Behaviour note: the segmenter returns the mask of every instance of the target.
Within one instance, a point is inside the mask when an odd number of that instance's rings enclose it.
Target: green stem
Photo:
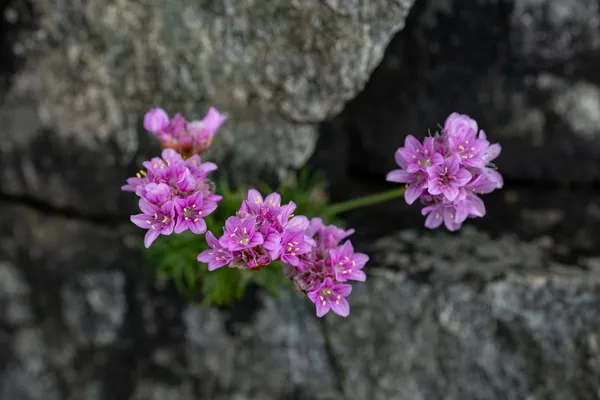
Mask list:
[[[330,217],[350,210],[382,203],[393,199],[402,197],[406,188],[402,187],[388,191],[360,197],[332,205],[326,208],[323,214]]]

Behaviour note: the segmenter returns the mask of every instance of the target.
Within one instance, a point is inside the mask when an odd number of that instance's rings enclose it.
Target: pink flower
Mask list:
[[[453,201],[459,196],[459,189],[467,184],[472,179],[472,174],[468,171],[460,166],[459,160],[457,156],[453,156],[444,160],[441,165],[434,166],[427,169],[429,176],[428,192],[432,195],[438,195],[443,194],[448,201]]]
[[[335,273],[335,277],[337,281],[344,282],[348,280],[354,280],[364,282],[366,279],[366,275],[362,269],[370,258],[365,254],[359,253],[355,253],[352,245],[350,241],[346,241],[340,248],[329,250],[330,256],[330,262]]]
[[[204,218],[212,213],[217,207],[217,203],[210,201],[204,201],[201,192],[197,192],[192,195],[185,198],[174,198],[175,209],[177,213],[177,218],[174,230],[175,233],[181,233],[188,229],[195,234],[202,234],[206,232],[207,228]]]
[[[346,317],[349,315],[350,311],[349,303],[345,298],[351,294],[352,288],[350,284],[334,284],[331,278],[326,278],[320,286],[315,290],[308,293],[308,297],[316,306],[316,313],[317,317],[321,318],[331,310],[339,316]]]
[[[423,213],[426,217],[425,226],[431,230],[444,224],[448,230],[457,230],[468,217],[482,217],[486,214],[485,206],[479,195],[486,194],[503,187],[503,178],[491,162],[499,156],[501,149],[500,144],[490,144],[484,131],[479,129],[477,122],[467,115],[452,113],[446,120],[441,135],[425,138],[422,145],[413,135],[406,138],[405,145],[396,151],[395,159],[400,169],[391,170],[387,175],[386,180],[406,184],[404,196],[407,203],[412,204],[419,198],[425,206]]]
[[[130,217],[131,221],[140,228],[148,230],[144,239],[144,244],[146,248],[149,248],[152,243],[157,239],[159,235],[169,235],[173,232],[175,223],[175,213],[173,201],[169,201],[159,207],[150,203],[144,199],[140,199],[138,204],[143,214],[134,215]]]
[[[263,243],[264,241],[263,235],[259,232],[255,232],[255,218],[250,218],[245,220],[241,220],[237,217],[229,217],[225,224],[225,230],[223,235],[219,240],[219,242],[223,248],[233,251],[240,251],[252,248]]]
[[[206,239],[207,243],[210,247],[210,249],[204,251],[198,255],[197,259],[199,262],[208,263],[208,270],[211,271],[229,264],[233,259],[231,252],[223,248],[213,234],[210,231],[206,233]]]

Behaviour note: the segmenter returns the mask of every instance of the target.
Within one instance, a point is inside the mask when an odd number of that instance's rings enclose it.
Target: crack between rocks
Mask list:
[[[337,390],[340,394],[343,400],[348,400],[348,397],[345,392],[344,388],[345,374],[343,369],[334,352],[328,329],[324,320],[321,318],[320,325],[324,340],[324,348],[328,362],[332,370],[335,380],[335,385]]]
[[[69,207],[59,207],[31,197],[30,196],[14,195],[4,193],[0,193],[0,204],[4,203],[8,205],[24,207],[28,208],[49,216],[88,223],[111,228],[124,227],[129,225],[129,219],[127,215],[121,215],[109,213],[88,213]]]

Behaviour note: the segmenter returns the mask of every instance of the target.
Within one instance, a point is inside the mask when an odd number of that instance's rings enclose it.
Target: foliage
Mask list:
[[[181,294],[190,298],[201,297],[203,304],[225,306],[242,298],[248,285],[254,284],[262,287],[276,297],[285,287],[291,287],[291,283],[282,272],[283,264],[279,262],[273,263],[257,271],[245,270],[224,267],[209,273],[207,265],[197,262],[197,255],[208,248],[204,235],[195,235],[188,231],[178,235],[161,236],[145,253],[156,266],[159,278],[172,280]],[[302,169],[296,175],[294,181],[283,184],[274,190],[262,181],[253,186],[265,195],[274,191],[280,193],[284,202],[293,201],[297,206],[298,213],[305,215],[309,218],[324,215],[328,204],[325,180],[322,175],[310,173],[309,169]],[[216,184],[218,194],[223,196],[218,208],[205,218],[209,230],[218,237],[227,218],[234,215],[247,195],[248,187],[232,188],[225,177]]]

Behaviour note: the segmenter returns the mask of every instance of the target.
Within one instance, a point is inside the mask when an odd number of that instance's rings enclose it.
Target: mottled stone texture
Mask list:
[[[46,199],[56,204],[96,212],[119,210],[123,204],[116,185],[104,195],[105,206],[100,210],[78,198],[78,177],[63,176],[66,170],[55,165],[69,163],[74,175],[95,174],[90,168],[111,170],[106,176],[121,179],[135,171],[131,164],[136,154],[142,153],[148,134],[140,134],[140,119],[148,108],[159,104],[172,113],[180,111],[190,118],[201,118],[211,105],[231,115],[207,157],[219,162],[239,180],[265,171],[275,173],[288,167],[300,167],[313,152],[319,122],[340,112],[345,103],[356,95],[380,60],[391,36],[401,28],[413,0],[385,0],[352,2],[289,0],[216,1],[208,0],[87,0],[65,1],[33,0],[36,31],[23,31],[13,49],[24,61],[0,110],[2,141],[0,148],[3,192]],[[45,153],[48,145],[58,147],[47,157],[31,157],[31,147],[42,146]],[[42,128],[48,128],[47,138],[35,138]],[[16,5],[5,14],[14,19]],[[54,185],[39,185],[49,181]]]
[[[582,191],[576,194],[529,187],[490,195],[488,215],[455,234],[406,229],[424,223],[413,206],[408,213],[401,202],[347,216],[357,230],[355,247],[370,254],[367,283],[354,285],[351,317],[317,319],[307,299],[288,293],[276,300],[255,289],[233,309],[211,309],[183,299],[168,285],[157,281],[150,265],[139,254],[142,232],[127,222],[135,197],[119,193],[119,186],[142,159],[158,150],[138,127],[142,111],[155,102],[199,116],[212,103],[232,114],[212,154],[227,168],[245,165],[244,174],[281,164],[301,165],[313,148],[316,123],[333,116],[362,87],[392,33],[400,28],[411,1],[116,1],[38,1],[34,3],[39,33],[22,36],[16,48],[24,64],[5,64],[6,47],[1,45],[0,82],[11,73],[10,84],[0,97],[0,400],[285,400],[441,399],[460,400],[590,400],[600,398],[600,237],[600,201],[597,194]],[[334,146],[326,153],[328,165],[381,174],[393,166],[391,154],[407,133],[422,134],[455,108],[473,115],[505,149],[499,164],[508,181],[597,180],[599,148],[598,3],[584,0],[490,1],[420,0],[412,11],[406,31],[398,34],[365,90],[322,132]],[[372,243],[374,236],[391,227],[394,232]]]
[[[87,400],[296,399],[316,400],[361,399],[468,399],[596,399],[600,394],[600,268],[597,258],[574,264],[557,263],[547,238],[526,242],[511,234],[494,237],[468,226],[458,234],[405,230],[377,241],[370,247],[360,246],[372,256],[367,284],[357,284],[351,297],[352,315],[346,320],[330,315],[320,322],[307,299],[289,293],[278,299],[253,291],[238,310],[217,310],[186,302],[171,290],[154,282],[152,271],[129,246],[138,231],[42,213],[29,207],[0,203],[0,400]]]
[[[335,148],[346,139],[349,152],[340,154],[353,169],[382,176],[395,166],[392,150],[402,144],[407,133],[423,138],[430,131],[436,131],[450,113],[456,111],[468,114],[477,119],[490,138],[502,144],[503,152],[497,162],[506,178],[515,181],[572,182],[583,184],[600,181],[600,35],[600,6],[596,0],[424,0],[416,3],[407,20],[405,29],[396,36],[388,48],[383,61],[373,74],[365,89],[334,122],[333,126],[339,132]]]

